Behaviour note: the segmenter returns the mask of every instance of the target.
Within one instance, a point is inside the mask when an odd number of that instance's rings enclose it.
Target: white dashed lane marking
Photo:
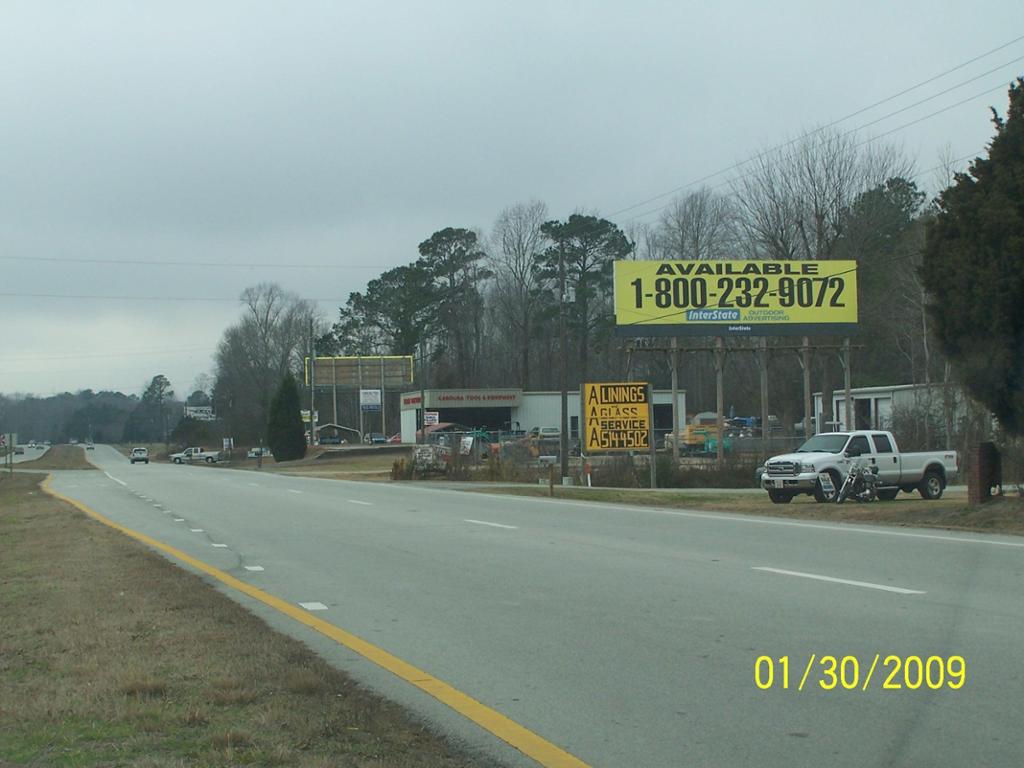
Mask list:
[[[816,574],[779,569],[770,567],[762,567],[754,566],[752,570],[796,577],[819,581],[858,587],[907,595],[924,595],[925,591],[911,589],[855,580],[851,580]]]
[[[310,611],[323,611],[329,609],[326,605],[320,602],[299,602],[298,604],[303,608]]]
[[[117,483],[127,488],[127,483],[121,480],[120,480],[113,476],[108,472],[103,472],[107,477]]]
[[[464,522],[492,527],[513,530],[518,530],[518,526],[514,526],[490,522],[471,519],[465,519]]]

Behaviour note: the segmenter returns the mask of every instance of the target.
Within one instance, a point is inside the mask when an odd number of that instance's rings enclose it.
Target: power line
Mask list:
[[[749,158],[665,192],[608,214],[609,219],[739,168],[780,149],[785,148],[856,116],[903,96],[1023,40],[1022,35],[929,78],[830,122],[812,131],[769,148]],[[1,261],[13,261],[144,266],[263,269],[376,270],[380,268],[380,264],[310,264],[259,262],[240,263],[211,261],[88,258],[0,255]],[[1020,56],[914,103],[891,112],[839,135],[846,136],[932,100],[1024,59]],[[860,146],[922,121],[1000,88],[1001,84],[994,88],[874,137]],[[663,209],[669,204],[629,217],[626,221],[637,220]],[[225,299],[210,299],[190,298],[181,300],[210,301],[228,301]],[[128,297],[108,297],[114,299],[123,299]],[[40,295],[39,298],[58,298]]]
[[[609,218],[648,204],[738,168],[766,155],[789,146],[799,141],[891,101],[950,74],[1023,40],[1024,34],[986,52],[972,58],[954,67],[911,86],[897,93],[854,111],[804,135],[799,136],[769,148],[751,158],[739,162],[644,200],[608,214]]]
[[[1021,56],[962,82],[947,88],[932,95],[866,123],[862,123],[859,127],[847,131],[841,135],[847,135],[879,123],[891,117],[914,108],[983,78],[1019,61],[1024,60],[1024,56]],[[980,95],[984,95],[991,91],[986,92],[970,98],[976,98]],[[1004,88],[1006,84],[1002,83],[997,88]]]
[[[1005,89],[1006,85],[1002,82],[1000,85],[969,97],[943,108],[917,119],[877,135],[864,142],[859,146],[872,142],[891,134],[926,120],[988,94]]]
[[[103,358],[117,358],[127,356],[140,356],[194,352],[210,352],[215,351],[216,347],[184,347],[178,348],[148,349],[144,350],[122,351],[107,353],[93,353],[62,355],[0,355],[0,361],[9,361],[28,360],[32,361]]]
[[[375,270],[380,268],[380,264],[318,264],[203,262],[168,260],[82,258],[35,256],[0,255],[0,260],[9,261],[47,262],[118,265],[141,266],[194,267],[225,268],[317,269],[338,270]]]
[[[63,294],[44,293],[0,292],[1,297],[22,298],[73,299],[96,300],[113,300],[159,302],[190,302],[213,303],[240,303],[239,298],[211,297],[153,296],[121,295]],[[339,302],[339,298],[314,298],[303,300],[318,303],[327,303],[334,304]]]
[[[924,121],[986,95],[1003,90],[1006,86],[1004,82],[909,122],[871,137],[857,144],[856,147],[863,147],[880,139]],[[636,221],[662,210],[672,205],[672,201],[626,218],[626,222]],[[712,191],[730,185],[740,180],[748,178],[756,173],[756,169],[733,178],[727,179],[708,188]],[[871,123],[871,125],[906,110],[906,107],[888,114]],[[860,126],[841,133],[841,138],[861,130],[865,126]],[[775,150],[766,150],[750,160],[765,156]],[[958,86],[954,86],[938,95],[942,95],[971,81],[966,81]],[[815,134],[813,132],[798,138],[802,139]],[[910,106],[916,106],[931,99],[930,98]]]

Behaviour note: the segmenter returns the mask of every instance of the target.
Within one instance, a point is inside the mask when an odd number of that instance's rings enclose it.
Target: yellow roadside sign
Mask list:
[[[650,408],[647,383],[637,382],[616,383],[587,383],[582,386],[582,397],[584,428],[584,454],[626,451],[644,451],[650,449]]]

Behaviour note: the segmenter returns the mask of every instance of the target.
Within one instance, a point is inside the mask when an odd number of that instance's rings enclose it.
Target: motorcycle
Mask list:
[[[842,484],[836,495],[836,503],[840,504],[849,498],[856,501],[863,502],[873,501],[877,498],[878,472],[877,467],[855,459],[850,462],[849,468]]]

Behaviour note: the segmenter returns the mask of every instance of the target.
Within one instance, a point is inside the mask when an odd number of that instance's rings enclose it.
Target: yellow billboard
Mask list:
[[[582,385],[582,397],[584,432],[584,443],[583,452],[587,454],[622,451],[647,451],[650,446],[650,419],[647,383],[626,382],[622,383],[591,383]]]
[[[614,298],[616,334],[626,336],[685,335],[783,335],[852,334],[857,328],[857,261],[690,260],[686,261],[615,261],[614,266]]]

